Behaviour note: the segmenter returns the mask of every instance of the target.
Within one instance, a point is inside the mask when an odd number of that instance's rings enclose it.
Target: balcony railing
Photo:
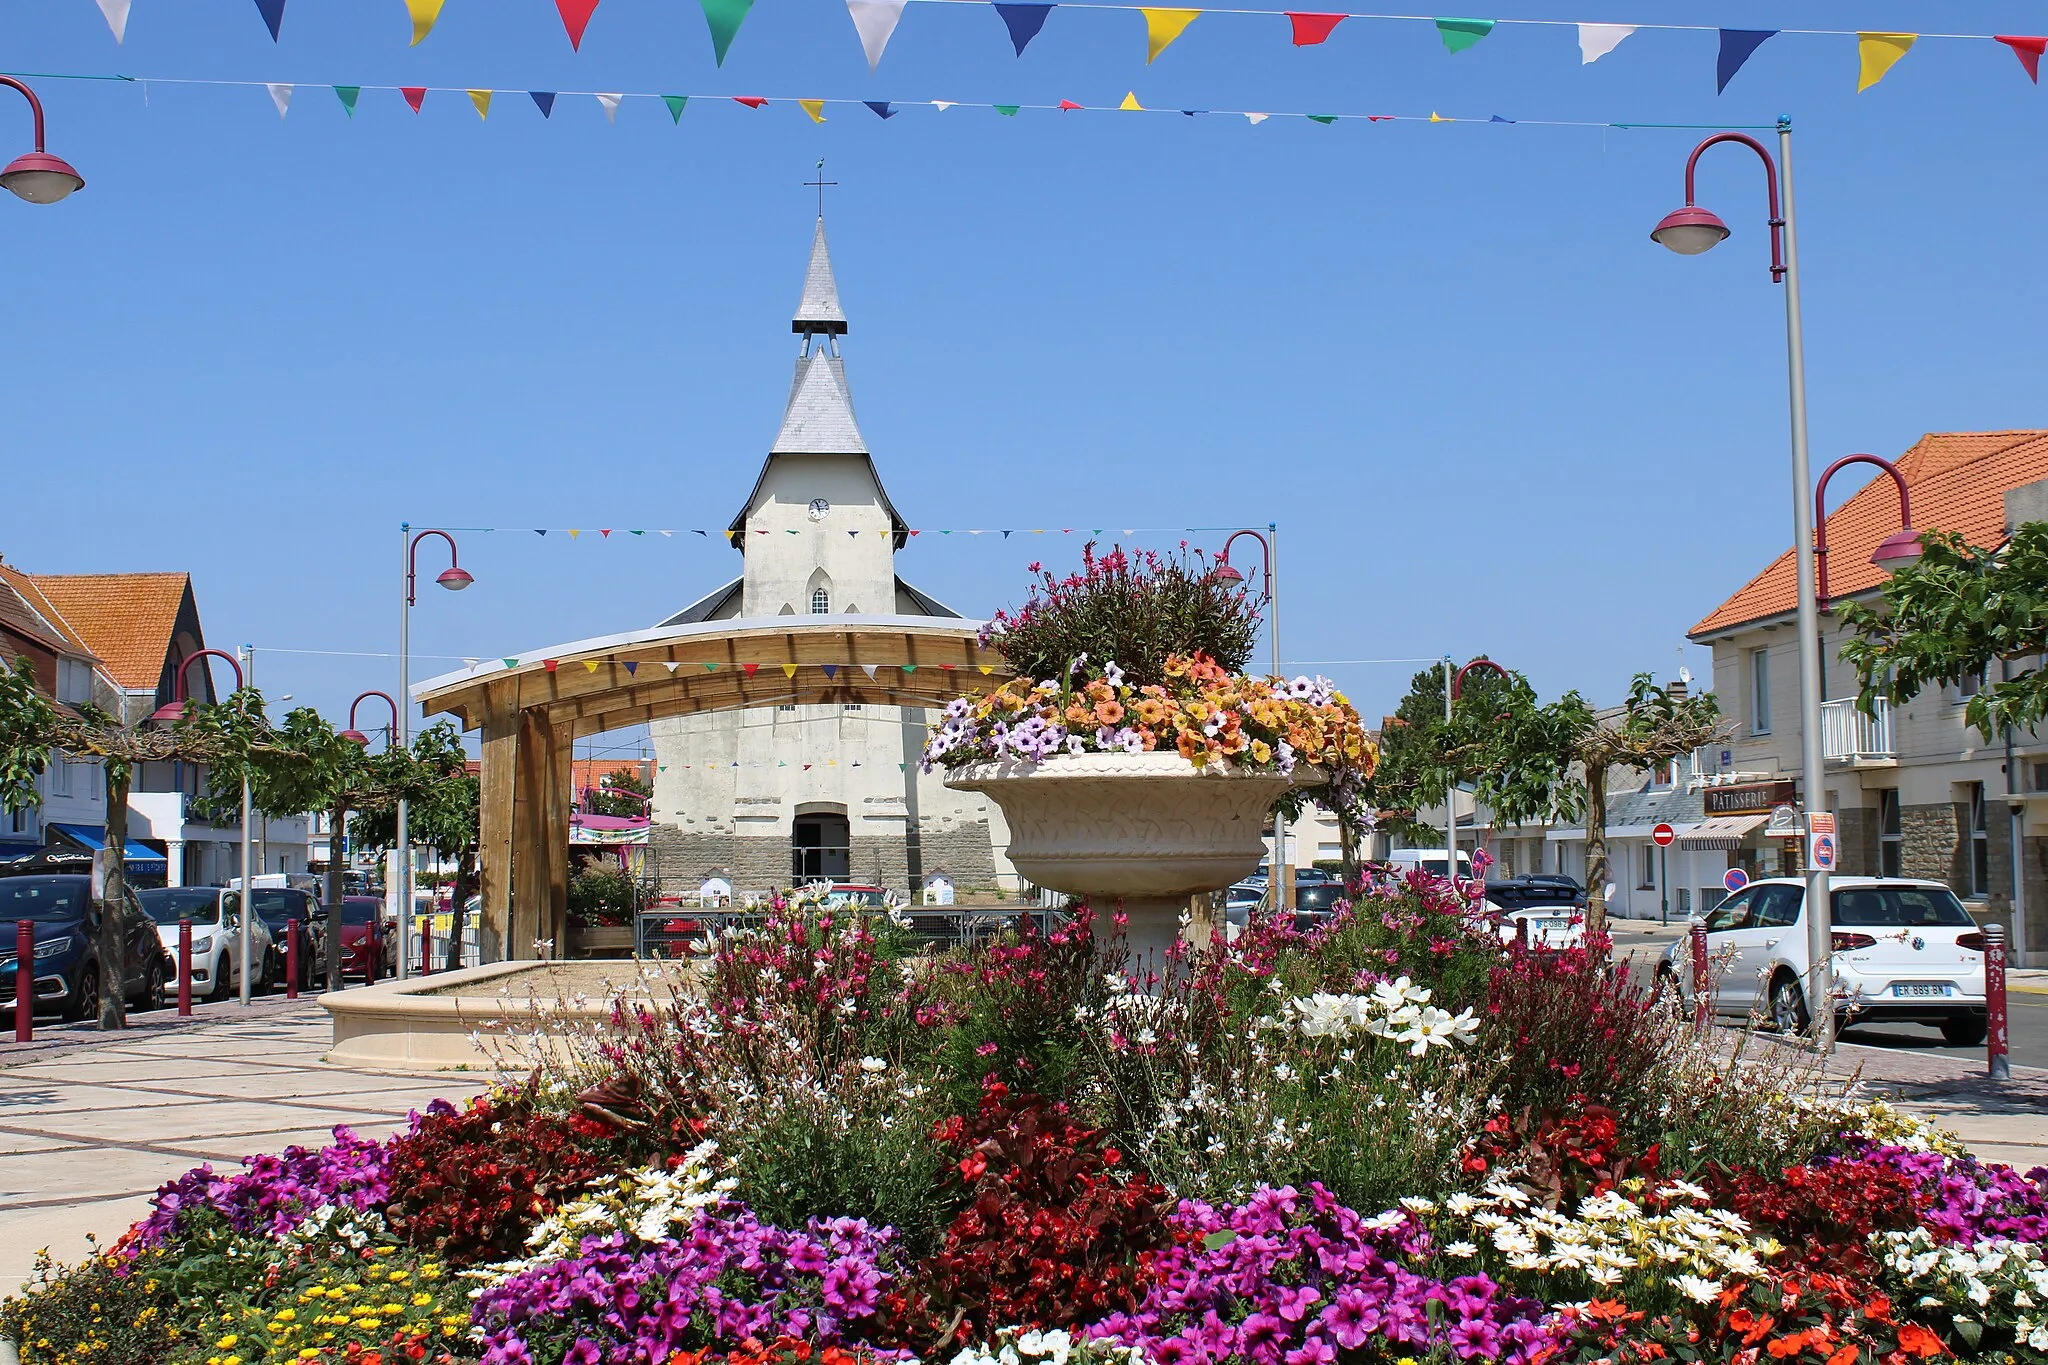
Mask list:
[[[1873,715],[1865,715],[1858,708],[1854,698],[1823,702],[1822,711],[1822,727],[1824,754],[1827,759],[1853,763],[1892,760],[1896,758],[1889,702],[1881,698],[1876,701]]]

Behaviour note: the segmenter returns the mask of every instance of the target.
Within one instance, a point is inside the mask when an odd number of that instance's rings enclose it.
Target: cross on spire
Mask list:
[[[816,163],[817,179],[812,181],[804,182],[805,186],[816,188],[818,192],[818,217],[823,218],[823,192],[826,187],[837,187],[838,182],[824,181],[823,175],[825,163],[822,158]]]

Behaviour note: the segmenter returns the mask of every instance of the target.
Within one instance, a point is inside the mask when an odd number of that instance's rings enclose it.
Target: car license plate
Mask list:
[[[1951,992],[1951,986],[1942,983],[1902,982],[1895,983],[1892,989],[1895,996],[1923,998],[1930,997],[1947,997]]]
[[[1545,918],[1540,921],[1540,928],[1545,931],[1563,931],[1570,928],[1570,918]]]

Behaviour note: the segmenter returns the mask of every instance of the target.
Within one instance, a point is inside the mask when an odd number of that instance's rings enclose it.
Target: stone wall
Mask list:
[[[961,889],[995,884],[997,873],[990,825],[985,818],[959,821],[924,821],[914,845],[900,834],[851,836],[851,879],[914,892],[923,876],[943,872]],[[790,845],[786,837],[742,836],[729,831],[699,833],[674,824],[655,823],[650,832],[660,895],[682,895],[696,892],[707,877],[725,877],[739,894],[787,886],[791,878]]]
[[[1962,894],[1967,894],[1969,883],[1968,851],[1961,836],[1968,814],[1968,808],[1951,802],[1927,805],[1905,806],[1901,809],[1901,874],[1906,877],[1943,881]]]
[[[1837,810],[1839,846],[1838,871],[1846,875],[1881,875],[1879,840],[1878,810],[1870,807],[1856,807]]]

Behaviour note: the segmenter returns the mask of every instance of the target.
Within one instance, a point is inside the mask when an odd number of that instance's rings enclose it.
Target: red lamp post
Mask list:
[[[1506,668],[1491,660],[1482,656],[1473,660],[1457,670],[1452,680],[1450,696],[1453,702],[1461,697],[1463,682],[1468,673],[1478,670],[1489,670],[1505,681],[1512,681],[1512,676]]]
[[[0,184],[20,198],[32,203],[45,204],[57,202],[83,186],[83,178],[70,164],[46,151],[44,110],[39,99],[30,87],[11,77],[0,75],[0,85],[19,91],[29,103],[33,116],[34,149],[10,162],[0,173]]]
[[[189,668],[193,662],[209,656],[223,659],[235,674],[237,691],[244,685],[244,675],[239,660],[233,655],[221,650],[208,648],[200,650],[186,657],[177,668],[174,680],[174,699],[151,714],[149,721],[173,725],[184,718],[188,700],[187,678]]]
[[[1814,504],[1815,545],[1814,550],[1817,578],[1817,604],[1820,610],[1826,610],[1829,600],[1827,561],[1825,495],[1829,482],[1836,472],[1852,464],[1872,464],[1890,476],[1896,487],[1899,499],[1901,528],[1882,541],[1873,553],[1870,562],[1888,574],[1916,563],[1922,556],[1920,533],[1913,529],[1908,488],[1902,474],[1893,462],[1867,453],[1855,453],[1838,459],[1823,472],[1816,489]]]
[[[390,735],[395,737],[399,721],[399,706],[388,693],[372,690],[360,694],[352,701],[349,712],[348,727],[340,737],[365,748],[370,744],[370,737],[356,728],[356,712],[362,701],[371,698],[381,699],[391,708],[393,720]]]
[[[399,695],[407,697],[407,703],[396,707],[396,741],[401,747],[409,745],[409,618],[411,608],[416,605],[417,551],[420,542],[432,536],[445,540],[450,552],[450,567],[439,574],[435,581],[446,590],[461,591],[474,583],[474,576],[460,567],[456,542],[448,532],[432,528],[413,533],[408,523],[400,528],[406,539],[404,590],[401,619]],[[397,974],[401,980],[408,974],[412,874],[407,803],[402,799],[397,803],[395,839],[399,864],[398,873]]]
[[[1261,545],[1272,672],[1277,679],[1281,671],[1277,618],[1277,593],[1274,573],[1277,524],[1270,522],[1264,533],[1250,529],[1238,530],[1226,538],[1210,576],[1217,582],[1242,584],[1246,576],[1229,563],[1230,547],[1241,537],[1249,537]],[[1286,817],[1276,809],[1273,818],[1273,851],[1268,884],[1276,911],[1285,913],[1292,904],[1291,879],[1286,870]]]

